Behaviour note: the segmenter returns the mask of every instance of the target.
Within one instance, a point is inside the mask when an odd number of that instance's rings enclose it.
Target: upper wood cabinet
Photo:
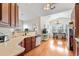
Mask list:
[[[0,24],[3,24],[0,26],[5,26],[8,27],[6,26],[11,27],[15,27],[19,25],[18,10],[18,5],[15,3],[1,3],[0,6],[0,14],[1,12],[0,17]]]
[[[2,18],[2,4],[0,2],[0,22]]]
[[[10,26],[10,5],[7,3],[2,3],[4,4],[0,4],[1,8],[0,6],[1,14],[0,13],[1,16],[0,23],[0,27],[2,23],[2,26]]]
[[[2,5],[2,22],[7,23],[5,24],[10,24],[10,5],[7,3],[3,4]]]
[[[19,23],[19,21],[18,16],[19,18],[18,14],[19,10],[18,12],[18,5],[16,3],[12,3],[11,6],[11,26],[14,27],[18,27]]]
[[[16,21],[15,16],[16,18],[15,11],[15,4],[13,2],[11,5],[11,23],[10,23],[12,28],[13,27],[14,27],[16,23]]]
[[[18,27],[19,25],[19,8],[17,4],[15,4],[15,8],[16,12],[15,10],[16,18],[16,22],[15,26]]]

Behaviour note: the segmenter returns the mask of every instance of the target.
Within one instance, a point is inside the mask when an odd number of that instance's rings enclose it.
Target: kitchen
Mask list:
[[[73,8],[74,4],[72,3],[68,4],[64,4],[60,3],[59,4],[55,3],[40,3],[42,4],[38,3],[33,4],[31,3],[23,3],[25,4],[21,3],[0,3],[0,57],[1,55],[4,56],[25,56],[23,55],[28,56],[26,55],[30,53],[30,51],[31,51],[38,48],[44,44],[44,42],[50,41],[49,40],[51,37],[53,40],[54,34],[52,34],[52,27],[50,27],[54,24],[53,23],[55,19],[55,23],[59,24],[60,22],[61,24],[61,19],[63,22],[62,23],[66,23],[67,26],[69,26],[69,22],[73,21],[73,22],[76,20],[70,20],[72,19],[70,18],[75,19],[73,18],[74,16],[70,14],[75,12],[72,12],[72,10],[74,7]],[[66,43],[67,44],[67,48],[69,48],[69,33],[70,31],[68,32],[69,29],[68,28],[66,29],[67,31],[66,35],[62,34],[62,35],[66,36],[66,39],[68,39]],[[76,45],[74,45],[73,51],[75,55],[78,55],[76,51],[75,53],[76,50],[74,49],[78,48],[74,46]],[[61,5],[64,5],[65,7],[62,6],[61,8]],[[39,49],[36,51],[41,50],[41,48]],[[34,51],[33,53],[31,53],[33,56]],[[65,21],[63,21],[64,18]],[[58,36],[60,35],[58,34],[57,34]],[[38,56],[40,55],[39,53]],[[61,55],[63,54],[58,54]],[[36,10],[37,9],[39,10]]]

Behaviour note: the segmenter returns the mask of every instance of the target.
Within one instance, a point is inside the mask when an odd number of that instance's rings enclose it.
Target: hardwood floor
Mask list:
[[[24,55],[27,56],[73,56],[73,52],[68,50],[67,47],[67,42],[63,40],[52,39],[48,39],[50,40],[44,41],[42,42],[41,45],[33,49]]]

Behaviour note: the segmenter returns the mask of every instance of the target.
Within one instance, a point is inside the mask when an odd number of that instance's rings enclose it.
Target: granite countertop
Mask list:
[[[17,38],[13,38],[6,42],[2,43],[0,43],[0,56],[13,56],[19,54],[25,50],[25,49],[19,46],[18,44],[22,41],[24,37],[15,37]]]
[[[35,35],[31,33],[30,35],[23,36],[19,36],[10,38],[10,40],[6,42],[2,43],[0,43],[0,56],[13,56],[17,55],[21,53],[25,50],[23,47],[19,46],[19,43],[23,40],[25,39],[23,38],[32,37],[30,36],[35,36]]]

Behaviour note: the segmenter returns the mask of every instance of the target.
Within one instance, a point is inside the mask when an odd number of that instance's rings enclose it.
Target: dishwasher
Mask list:
[[[40,45],[42,40],[41,35],[37,35],[39,36],[36,36],[36,46],[39,46]]]

